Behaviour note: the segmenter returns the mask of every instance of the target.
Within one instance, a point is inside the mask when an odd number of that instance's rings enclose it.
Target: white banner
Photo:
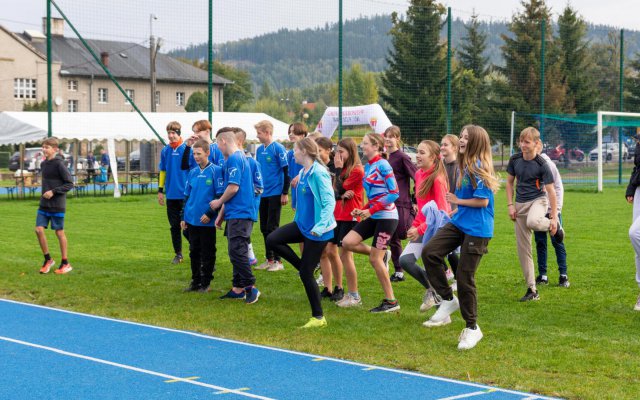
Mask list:
[[[342,108],[342,125],[347,126],[368,125],[377,133],[383,134],[386,129],[392,125],[390,121],[379,104],[372,104],[363,106],[345,107]],[[338,112],[338,107],[328,107],[315,130],[321,133],[326,137],[331,138],[338,127],[339,123]]]

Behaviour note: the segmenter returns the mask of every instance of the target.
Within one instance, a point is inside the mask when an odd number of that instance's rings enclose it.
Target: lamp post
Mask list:
[[[157,20],[157,16],[154,14],[150,14],[150,72],[151,94],[150,98],[151,108],[151,112],[156,112],[156,58],[160,45],[159,40],[157,44],[152,31],[153,20]]]

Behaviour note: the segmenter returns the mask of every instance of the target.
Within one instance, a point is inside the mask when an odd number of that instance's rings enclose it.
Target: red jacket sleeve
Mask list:
[[[361,168],[353,168],[348,178],[344,181],[343,181],[342,185],[345,190],[350,190],[354,191],[359,188],[363,188],[363,183],[362,183],[364,175],[364,170],[360,167]]]

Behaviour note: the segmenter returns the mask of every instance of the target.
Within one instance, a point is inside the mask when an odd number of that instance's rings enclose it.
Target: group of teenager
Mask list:
[[[189,240],[191,281],[184,291],[209,293],[216,264],[216,229],[224,229],[233,273],[231,289],[220,298],[256,303],[260,296],[253,269],[274,272],[284,270],[283,258],[297,270],[310,304],[311,318],[302,328],[326,327],[321,298],[331,298],[340,308],[362,305],[353,253],[367,256],[385,295],[379,305],[369,310],[374,313],[399,311],[400,307],[391,283],[404,281],[406,273],[424,286],[425,292],[420,310],[438,309],[423,325],[434,328],[451,323],[451,315],[459,309],[466,324],[459,339],[458,349],[472,349],[484,336],[477,323],[476,271],[494,233],[494,193],[499,189],[499,179],[494,171],[489,134],[476,124],[463,127],[459,136],[445,135],[440,143],[425,139],[418,145],[415,165],[403,151],[399,127],[391,126],[383,134],[369,133],[361,140],[362,161],[354,138],[343,138],[336,144],[319,134],[308,134],[304,124],[291,124],[288,134],[294,148],[288,151],[273,139],[273,125],[265,119],[254,126],[260,143],[254,158],[243,149],[247,133],[236,127],[224,127],[212,135],[210,121],[200,120],[192,125],[193,134],[183,142],[180,123],[171,122],[166,127],[169,144],[161,150],[158,203],[166,206],[174,252],[173,263],[182,263],[182,234]],[[539,300],[536,285],[548,283],[546,272],[546,235],[550,232],[560,267],[560,286],[567,286],[566,261],[560,217],[562,185],[553,162],[541,155],[540,135],[535,128],[527,128],[519,135],[522,152],[511,157],[507,169],[508,215],[515,221],[518,252],[528,291],[520,301]],[[44,207],[56,193],[63,197],[69,186],[64,175],[42,197],[36,231],[40,239],[49,220],[57,233],[62,223],[56,216],[63,208]],[[259,264],[251,244],[252,225],[259,220],[265,246],[265,261]],[[539,264],[544,253],[545,265],[534,279],[531,245],[532,231],[536,232]],[[295,214],[293,221],[280,227],[281,209],[290,201]],[[320,266],[325,287],[321,293],[313,270]],[[40,272],[46,273],[52,265],[44,242],[45,263]],[[344,272],[348,288],[342,286]],[[389,273],[390,261],[396,270]],[[402,240],[409,241],[403,250]]]

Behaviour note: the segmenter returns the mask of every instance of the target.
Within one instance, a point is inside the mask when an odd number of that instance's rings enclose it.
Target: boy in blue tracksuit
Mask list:
[[[208,158],[211,163],[219,166],[223,169],[224,165],[224,157],[222,153],[215,142],[212,142],[211,135],[211,131],[212,127],[210,122],[207,120],[199,120],[194,123],[192,127],[193,134],[188,138],[185,144],[186,145],[186,149],[182,159],[181,166],[183,170],[189,171],[197,166],[197,162],[195,161],[191,147],[197,140],[205,140],[209,146],[209,154]]]
[[[180,221],[184,198],[185,184],[188,171],[182,170],[181,165],[182,159],[186,148],[181,137],[181,126],[177,121],[173,121],[168,124],[166,129],[169,140],[169,144],[162,149],[159,166],[159,177],[158,202],[160,206],[164,206],[166,198],[167,215],[170,225],[172,242],[175,254],[172,263],[177,264],[183,262],[181,233]],[[188,239],[188,235],[187,231],[183,231],[186,238]]]
[[[184,193],[185,199],[181,224],[182,229],[189,231],[191,269],[192,273],[191,283],[184,291],[208,292],[215,268],[216,254],[216,235],[214,223],[218,213],[211,209],[209,203],[216,198],[220,197],[224,190],[224,180],[221,168],[208,160],[209,154],[209,145],[205,140],[200,140],[193,145],[193,153],[198,165],[189,172]]]

